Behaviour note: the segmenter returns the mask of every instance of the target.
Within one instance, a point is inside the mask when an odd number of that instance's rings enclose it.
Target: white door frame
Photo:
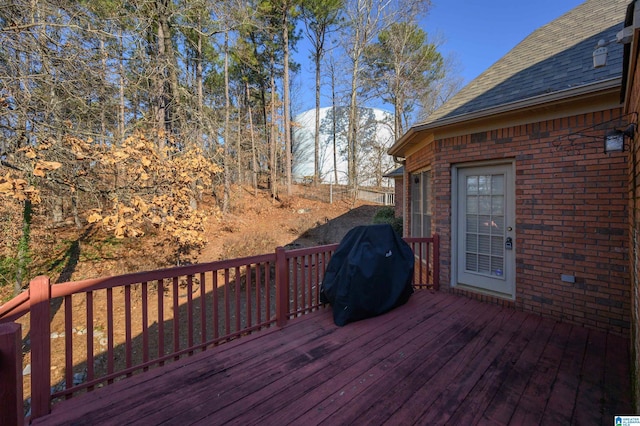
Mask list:
[[[516,294],[515,252],[516,254],[515,211],[515,160],[510,160],[478,162],[474,163],[451,165],[451,251],[450,255],[451,263],[451,287],[468,290],[511,300],[515,300]],[[459,270],[458,251],[460,232],[458,225],[458,215],[463,213],[459,211],[459,171],[492,166],[507,166],[508,174],[505,183],[505,209],[505,237],[512,238],[512,250],[505,250],[505,265],[504,276],[506,292],[497,292],[484,288],[480,285],[476,287],[459,281]]]

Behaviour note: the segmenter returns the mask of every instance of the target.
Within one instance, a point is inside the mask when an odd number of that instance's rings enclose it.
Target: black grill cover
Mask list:
[[[387,224],[354,227],[345,235],[328,264],[321,287],[321,303],[331,303],[335,325],[342,326],[348,323],[382,314],[407,302],[414,289],[411,284],[414,268],[414,255],[408,244]]]

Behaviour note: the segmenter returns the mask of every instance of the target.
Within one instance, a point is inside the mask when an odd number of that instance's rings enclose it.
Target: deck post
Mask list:
[[[21,351],[21,342],[22,336],[21,325],[16,323],[0,324],[0,402],[0,424],[10,426],[16,425],[22,426],[24,421],[23,406],[22,356]]]
[[[285,326],[287,320],[288,312],[289,287],[287,269],[286,255],[284,247],[277,247],[276,250],[276,325],[279,327]]]
[[[433,235],[433,265],[434,269],[433,272],[434,290],[439,292],[440,265],[440,261],[439,256],[440,243],[439,234],[435,233]]]
[[[51,364],[50,329],[50,305],[51,291],[49,278],[45,276],[39,276],[30,281],[30,325],[31,359],[32,369],[31,380],[31,418],[34,419],[50,413]]]

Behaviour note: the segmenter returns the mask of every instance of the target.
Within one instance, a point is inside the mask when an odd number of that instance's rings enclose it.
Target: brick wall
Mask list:
[[[515,161],[516,177],[516,298],[515,302],[467,293],[475,298],[505,304],[567,322],[627,334],[630,326],[629,256],[627,155],[623,153],[607,154],[602,153],[602,138],[607,128],[615,124],[604,124],[596,130],[584,131],[622,115],[620,108],[609,111],[587,114],[435,141],[407,159],[406,168],[408,173],[431,165],[433,182],[434,230],[441,236],[441,288],[447,290],[451,275],[451,164],[508,159]],[[575,275],[576,283],[568,283],[561,281],[561,274]]]
[[[640,409],[640,297],[639,280],[640,266],[638,262],[638,253],[640,249],[640,142],[637,133],[630,145],[629,166],[629,191],[630,195],[629,210],[631,260],[630,264],[631,274],[631,307],[632,327],[631,331],[633,378],[632,383],[634,390],[635,413]],[[635,74],[630,82],[631,86],[628,111],[637,122],[640,111],[640,67],[636,67]]]

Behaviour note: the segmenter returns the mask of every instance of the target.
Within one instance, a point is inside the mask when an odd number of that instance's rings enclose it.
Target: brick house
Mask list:
[[[623,44],[609,43],[607,67],[594,68],[593,53],[599,40],[615,40],[617,33],[623,29],[628,0],[589,0],[531,34],[422,123],[411,128],[388,151],[404,164],[404,233],[410,236],[440,235],[440,289],[541,314],[567,322],[628,335],[631,323],[628,157],[627,152],[603,153],[603,143],[606,133],[626,128],[632,118],[622,104]]]

